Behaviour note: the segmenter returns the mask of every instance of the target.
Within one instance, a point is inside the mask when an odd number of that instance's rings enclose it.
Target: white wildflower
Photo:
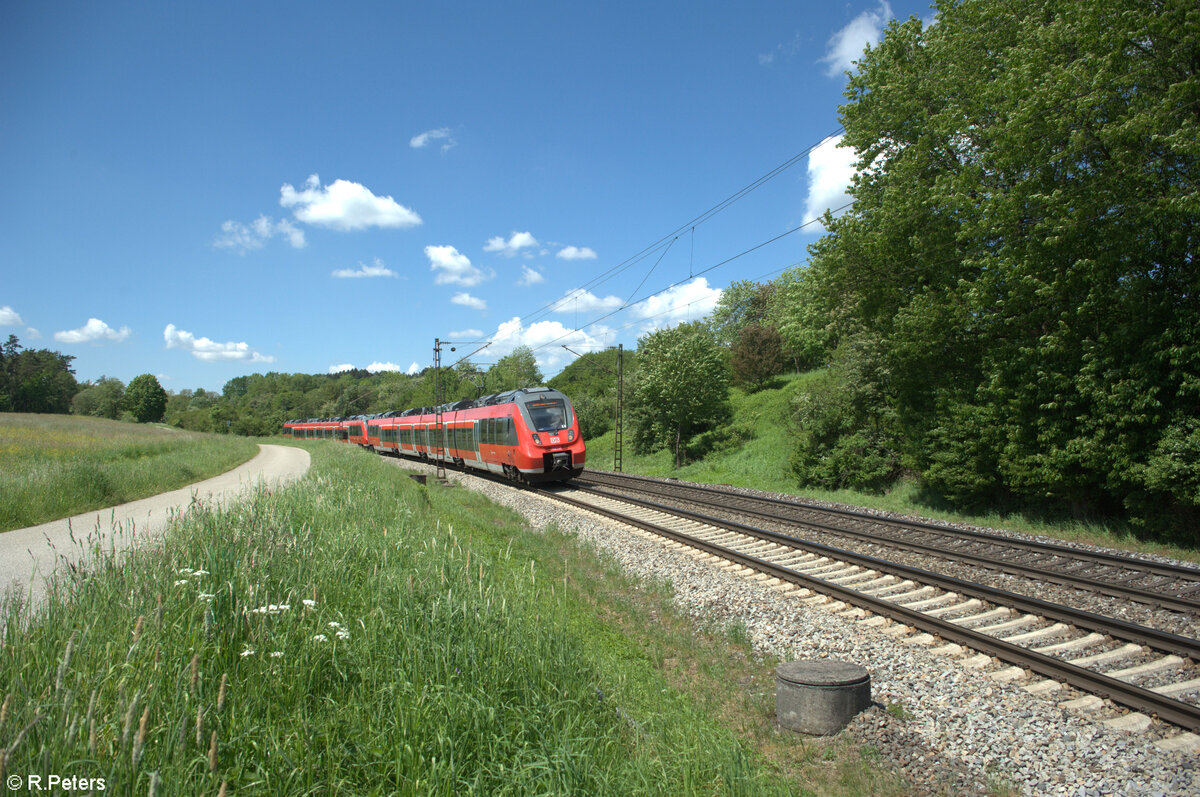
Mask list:
[[[334,621],[330,621],[327,625],[331,628],[338,629],[342,628],[340,623]]]
[[[327,642],[327,637],[323,634],[318,634],[312,637],[312,641],[319,642]]]
[[[175,581],[175,586],[179,586],[191,584],[188,580],[184,579],[183,580],[179,580]]]
[[[307,608],[314,608],[316,604],[316,601],[311,599],[302,599],[302,604]]]
[[[193,571],[189,568],[186,567],[178,569],[177,573],[183,575],[191,575]]]
[[[336,633],[337,638],[345,640],[350,638],[350,634],[346,631],[339,629]]]
[[[199,577],[209,575],[209,571],[202,569],[194,571],[191,575],[194,577]]]
[[[209,593],[199,593],[197,596],[198,600],[210,602],[215,598],[215,594]]]
[[[240,657],[245,658],[255,654],[255,649],[246,647],[240,654],[239,653]]]
[[[269,654],[271,658],[282,658],[284,655],[282,651],[274,651]]]

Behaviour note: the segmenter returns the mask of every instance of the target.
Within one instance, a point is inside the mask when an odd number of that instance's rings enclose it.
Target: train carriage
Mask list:
[[[587,452],[572,405],[567,396],[549,387],[519,389],[444,405],[439,409],[432,406],[343,419],[315,419],[308,421],[289,421],[283,425],[285,437],[331,437],[386,453],[419,458],[428,462],[440,458],[459,467],[488,471],[516,481],[533,482],[569,480],[583,472]]]

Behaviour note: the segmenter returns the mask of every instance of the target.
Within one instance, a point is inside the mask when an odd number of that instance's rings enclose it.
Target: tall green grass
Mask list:
[[[189,433],[159,427],[72,416],[0,413],[0,531],[28,526],[161,493],[222,473],[252,458],[257,452],[257,445],[247,438]]]
[[[460,489],[417,485],[377,457],[346,447],[316,444],[310,476],[278,493],[262,492],[225,512],[195,511],[170,529],[161,545],[117,560],[108,556],[52,585],[46,613],[30,621],[11,599],[3,606],[6,638],[0,649],[0,689],[5,693],[0,739],[8,775],[63,773],[104,778],[109,793],[229,794],[773,794],[795,790],[761,763],[754,751],[667,683],[643,650],[597,616],[594,594],[547,554],[546,537],[528,533],[514,515]]]

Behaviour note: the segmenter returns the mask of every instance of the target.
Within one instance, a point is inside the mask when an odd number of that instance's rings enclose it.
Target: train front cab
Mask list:
[[[548,388],[528,388],[513,402],[518,411],[513,414],[517,441],[515,465],[525,480],[531,482],[562,481],[579,476],[583,471],[586,458],[586,447],[579,432],[578,421],[569,399],[561,392]]]

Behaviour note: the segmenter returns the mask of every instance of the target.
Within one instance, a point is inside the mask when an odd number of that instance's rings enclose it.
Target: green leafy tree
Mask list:
[[[75,357],[44,349],[22,349],[16,336],[11,334],[0,353],[0,387],[3,391],[0,397],[0,409],[17,412],[52,413],[67,413],[70,409],[71,401],[78,389],[71,363]]]
[[[155,377],[150,374],[142,374],[131,380],[125,392],[125,405],[128,410],[139,423],[156,422],[163,420],[167,405],[167,394]]]
[[[485,393],[495,393],[518,388],[538,386],[543,384],[544,378],[538,366],[532,349],[523,345],[515,348],[512,353],[501,358],[487,370],[485,381]]]
[[[724,290],[708,321],[715,340],[720,346],[731,347],[736,341],[743,328],[751,324],[765,324],[776,287],[774,283],[758,283],[747,280],[733,282]]]
[[[85,383],[71,400],[73,414],[107,418],[115,420],[121,417],[125,387],[119,379],[102,377],[95,384]]]
[[[670,447],[674,453],[676,467],[681,467],[684,455],[683,442],[692,435],[729,417],[728,395],[729,375],[728,366],[707,325],[701,322],[693,322],[648,334],[638,341],[638,371],[633,383],[631,410],[632,442],[637,450],[652,451]]]
[[[780,333],[783,354],[798,373],[827,363],[836,346],[836,320],[840,315],[835,291],[830,291],[819,281],[819,273],[807,267],[798,267],[784,272],[774,283],[776,289],[771,293],[764,321]]]

